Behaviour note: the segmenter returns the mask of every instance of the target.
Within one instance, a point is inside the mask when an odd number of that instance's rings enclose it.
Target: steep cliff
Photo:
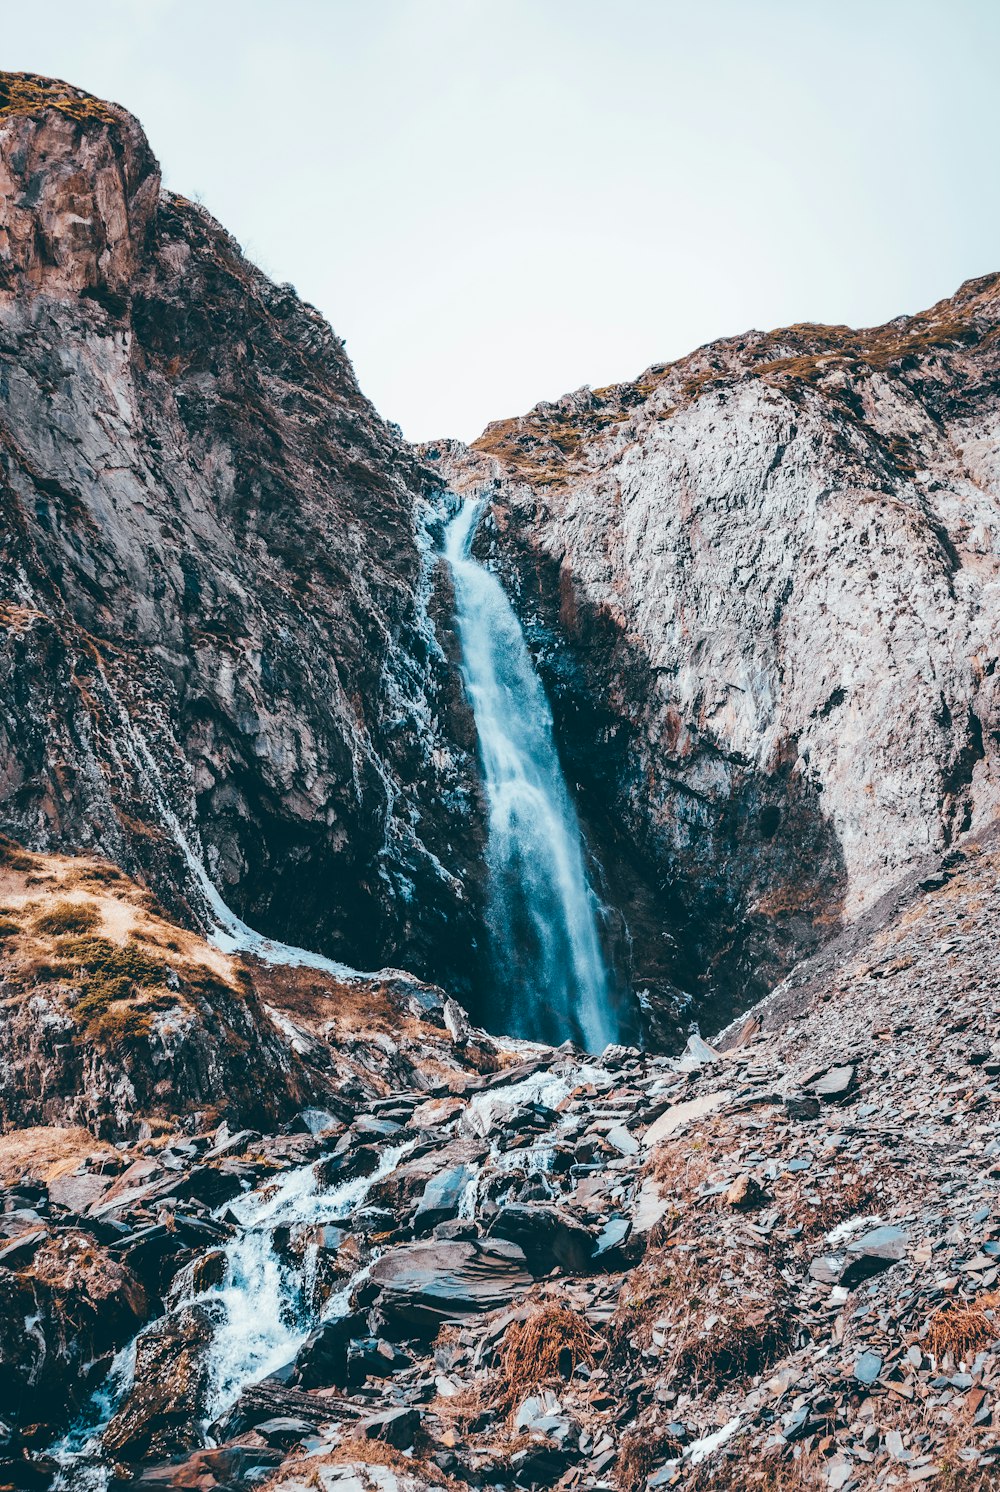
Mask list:
[[[431,559],[423,534],[426,480],[408,447],[362,397],[343,346],[316,311],[257,271],[204,208],[161,190],[157,164],[134,118],[69,86],[20,73],[0,75],[0,825],[34,849],[75,848],[101,853],[147,881],[173,910],[201,911],[163,808],[176,814],[226,899],[253,925],[369,969],[393,962],[462,986],[475,936],[479,818],[465,706],[429,619]]]
[[[477,541],[513,591],[555,703],[563,752],[607,876],[606,892],[630,924],[633,978],[653,991],[661,1010],[689,993],[717,1019],[767,988],[792,963],[887,890],[916,856],[943,849],[996,815],[1000,606],[1000,276],[970,282],[931,311],[868,331],[809,325],[721,340],[672,365],[654,365],[632,383],[579,392],[488,428],[470,450],[450,441],[426,449],[453,486],[490,499]]]

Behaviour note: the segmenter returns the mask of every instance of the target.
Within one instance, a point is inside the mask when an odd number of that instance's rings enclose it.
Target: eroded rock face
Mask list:
[[[867,332],[809,326],[721,341],[674,365],[649,368],[635,383],[577,393],[490,428],[471,450],[446,442],[426,450],[452,485],[490,501],[477,541],[512,591],[553,700],[562,751],[606,876],[606,891],[630,924],[634,981],[666,999],[678,987],[717,1017],[771,984],[786,967],[884,892],[916,857],[942,848],[991,819],[997,808],[1000,438],[996,328],[1000,317],[1000,277],[985,277],[924,314]]]
[[[361,396],[343,346],[317,312],[259,273],[203,208],[160,191],[158,169],[138,124],[120,108],[26,75],[2,75],[0,100],[0,821],[32,848],[94,848],[154,885],[173,910],[201,911],[168,817],[175,814],[226,898],[261,930],[333,953],[360,968],[400,965],[463,986],[475,937],[480,813],[464,703],[431,621],[431,558],[421,534],[427,482],[408,447]]]
[[[86,1382],[95,1362],[125,1344],[140,1326],[149,1308],[147,1295],[138,1277],[84,1231],[68,1230],[57,1236],[46,1236],[30,1256],[7,1258],[0,1267],[0,1397],[9,1415],[14,1408],[25,1423],[42,1422],[55,1428],[64,1423],[69,1412],[82,1406],[87,1394]]]

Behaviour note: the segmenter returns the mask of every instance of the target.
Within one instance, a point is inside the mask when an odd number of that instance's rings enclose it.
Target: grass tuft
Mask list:
[[[34,932],[44,935],[57,936],[68,934],[85,934],[90,932],[100,924],[101,918],[96,908],[89,904],[63,900],[37,915],[33,921]]]
[[[927,1349],[939,1360],[949,1353],[958,1361],[971,1359],[980,1351],[1000,1339],[1000,1293],[994,1292],[982,1297],[973,1303],[953,1302],[942,1307],[931,1320],[926,1341]]]
[[[569,1379],[579,1363],[592,1367],[595,1360],[595,1336],[588,1324],[580,1315],[562,1306],[544,1304],[522,1321],[513,1322],[505,1332],[499,1354],[500,1370],[507,1398],[511,1403],[526,1392],[556,1378]]]
[[[51,108],[80,123],[96,121],[106,124],[116,124],[121,122],[107,104],[91,96],[68,93],[64,84],[31,73],[0,72],[0,120],[19,115],[33,115]]]

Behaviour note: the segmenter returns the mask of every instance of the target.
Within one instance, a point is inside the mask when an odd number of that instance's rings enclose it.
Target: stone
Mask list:
[[[722,1089],[672,1106],[647,1128],[642,1137],[642,1145],[648,1149],[682,1131],[687,1125],[724,1107],[733,1097],[731,1090]]]
[[[629,1157],[639,1153],[640,1145],[629,1129],[623,1124],[615,1124],[608,1130],[605,1138],[620,1154]]]
[[[856,1068],[849,1063],[829,1069],[809,1085],[811,1092],[823,1102],[833,1103],[846,1099],[854,1090],[856,1079]]]
[[[508,1204],[501,1209],[491,1223],[491,1236],[519,1245],[532,1272],[545,1275],[555,1268],[570,1273],[586,1272],[591,1266],[595,1251],[595,1239],[590,1231],[573,1220],[565,1211],[553,1206]]]
[[[730,1186],[725,1194],[726,1204],[735,1211],[749,1211],[761,1207],[767,1199],[765,1191],[755,1179],[747,1174],[737,1178]]]
[[[403,1407],[367,1417],[359,1422],[355,1429],[354,1433],[362,1438],[381,1441],[401,1450],[410,1449],[420,1426],[421,1416],[417,1409]]]
[[[420,1330],[435,1329],[446,1321],[460,1321],[484,1311],[494,1310],[520,1296],[533,1282],[522,1249],[502,1239],[486,1239],[472,1242],[437,1241],[400,1247],[382,1255],[371,1267],[369,1278],[381,1313],[389,1321]]]
[[[412,1366],[412,1357],[391,1344],[377,1338],[367,1337],[350,1340],[346,1352],[347,1383],[360,1384],[370,1377],[387,1378]]]
[[[12,1241],[0,1246],[0,1267],[11,1269],[19,1269],[30,1263],[35,1254],[48,1237],[45,1228],[18,1234]]]
[[[854,1376],[857,1381],[865,1385],[873,1385],[878,1378],[882,1369],[882,1357],[877,1353],[870,1351],[866,1351],[858,1358],[854,1368]]]
[[[208,1377],[207,1350],[213,1338],[212,1316],[203,1306],[193,1305],[174,1315],[165,1317],[138,1338],[134,1386],[105,1429],[102,1443],[109,1454],[131,1462],[146,1456],[165,1457],[191,1446],[202,1411]]]
[[[348,1382],[348,1354],[352,1339],[365,1335],[366,1319],[363,1313],[354,1313],[324,1321],[311,1332],[295,1356],[292,1383],[303,1389],[325,1388],[335,1385],[342,1387]]]
[[[235,1440],[253,1430],[259,1425],[275,1419],[289,1419],[306,1421],[314,1431],[334,1420],[348,1419],[353,1422],[359,1411],[328,1395],[309,1393],[268,1379],[245,1388],[237,1402],[209,1427],[209,1433],[216,1442],[226,1442]]]
[[[819,1098],[814,1095],[795,1095],[784,1099],[784,1106],[789,1118],[797,1120],[811,1120],[816,1118],[820,1115],[821,1106]]]
[[[839,1283],[851,1285],[883,1271],[906,1257],[907,1237],[905,1230],[894,1224],[873,1229],[847,1244],[847,1260]]]
[[[278,1416],[271,1419],[261,1421],[254,1426],[255,1433],[263,1438],[268,1445],[288,1448],[301,1442],[314,1432],[315,1426],[308,1421],[288,1416]]]
[[[594,1260],[602,1260],[613,1254],[625,1244],[631,1235],[633,1227],[632,1219],[622,1216],[616,1216],[609,1219],[596,1237],[593,1255]]]
[[[694,1070],[717,1063],[721,1056],[720,1052],[706,1042],[697,1032],[690,1036],[678,1063],[680,1070]]]
[[[476,1171],[467,1163],[460,1163],[434,1176],[427,1182],[417,1207],[413,1224],[415,1232],[420,1234],[432,1231],[439,1223],[457,1216],[460,1204],[469,1184],[475,1177]]]

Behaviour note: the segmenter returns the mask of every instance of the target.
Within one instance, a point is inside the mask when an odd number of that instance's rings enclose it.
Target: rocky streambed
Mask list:
[[[594,1060],[568,1048],[503,1051],[495,1073],[457,1072],[348,1107],[303,1113],[283,1135],[219,1131],[122,1146],[46,1184],[24,1179],[6,1189],[0,1279],[34,1324],[4,1345],[8,1485],[219,1488],[620,1487],[989,1486],[997,1450],[998,1343],[1000,1050],[993,1046],[995,946],[982,938],[1000,916],[1000,851],[986,843],[920,876],[821,966],[805,970],[716,1045],[694,1038],[678,1060],[613,1047]],[[101,1340],[81,1329],[89,1302],[100,1301]]]

